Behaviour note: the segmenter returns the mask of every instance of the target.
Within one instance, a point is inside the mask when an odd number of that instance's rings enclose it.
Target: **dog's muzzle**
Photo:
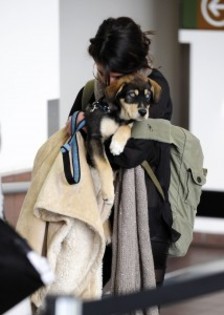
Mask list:
[[[142,108],[138,109],[138,112],[140,115],[142,117],[146,115],[147,111],[145,108]]]

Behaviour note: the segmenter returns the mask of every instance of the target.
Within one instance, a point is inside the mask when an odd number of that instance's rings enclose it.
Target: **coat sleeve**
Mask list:
[[[125,168],[131,168],[135,167],[139,165],[145,160],[149,161],[151,165],[156,166],[158,159],[159,151],[158,142],[149,140],[141,139],[135,139],[131,138],[126,145],[124,150],[120,155],[116,156],[112,155],[109,148],[110,140],[105,143],[106,152],[109,160],[113,168],[115,169],[120,167]]]

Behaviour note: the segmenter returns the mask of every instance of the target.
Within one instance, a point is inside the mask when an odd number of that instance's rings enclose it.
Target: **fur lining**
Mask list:
[[[47,287],[42,288],[33,294],[31,298],[32,302],[37,308],[42,305],[44,297],[48,294],[72,294],[77,297],[84,299],[88,299],[99,298],[102,293],[102,260],[106,244],[106,239],[104,233],[104,223],[108,219],[111,209],[102,201],[100,190],[100,182],[95,170],[91,170],[86,161],[86,154],[82,136],[77,132],[81,167],[81,179],[79,183],[75,185],[69,185],[65,179],[60,148],[66,141],[68,137],[66,128],[63,128],[50,137],[44,145],[39,149],[34,162],[31,185],[28,191],[21,210],[17,225],[17,230],[23,237],[27,239],[31,247],[40,254],[44,254],[47,258],[54,273],[56,278],[55,282]]]

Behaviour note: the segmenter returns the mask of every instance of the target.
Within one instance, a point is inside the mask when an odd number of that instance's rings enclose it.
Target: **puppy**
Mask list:
[[[131,129],[134,121],[141,121],[149,117],[149,111],[151,104],[158,102],[161,90],[160,86],[154,81],[140,74],[133,75],[126,75],[117,80],[107,87],[105,91],[105,98],[95,102],[87,107],[85,112],[87,127],[87,150],[92,163],[98,171],[101,183],[101,188],[102,196],[105,202],[112,205],[114,200],[113,172],[107,157],[104,146],[105,140],[112,136],[110,147],[110,150],[113,155],[118,155],[122,153],[127,142],[131,135]]]

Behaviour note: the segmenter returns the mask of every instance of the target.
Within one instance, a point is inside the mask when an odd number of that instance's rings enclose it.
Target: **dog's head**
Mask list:
[[[154,81],[140,74],[134,74],[132,75],[126,75],[115,81],[106,88],[105,95],[108,102],[117,105],[119,108],[120,113],[119,114],[120,118],[126,120],[141,120],[145,119],[149,117],[149,109],[151,105],[157,103],[159,100],[161,91],[161,87]]]

